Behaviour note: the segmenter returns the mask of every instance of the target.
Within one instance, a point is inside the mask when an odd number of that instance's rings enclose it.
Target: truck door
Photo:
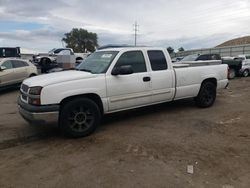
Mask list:
[[[106,78],[107,86],[107,92],[109,107],[109,111],[113,111],[122,109],[131,108],[151,103],[151,81],[150,74],[147,70],[144,56],[142,51],[129,51],[125,52],[120,56],[113,69],[118,68],[122,66],[130,65],[133,70],[133,74],[123,75],[117,75],[115,76],[108,72]]]
[[[175,80],[174,73],[173,69],[169,69],[164,53],[160,50],[148,50],[147,52],[152,72],[151,71],[152,87],[152,102],[154,103],[166,101],[169,101],[173,99],[175,90]]]

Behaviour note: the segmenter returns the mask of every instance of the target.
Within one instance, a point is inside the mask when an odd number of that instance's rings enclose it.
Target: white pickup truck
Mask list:
[[[75,137],[86,136],[90,134],[95,130],[101,119],[102,115],[119,111],[170,101],[187,98],[194,98],[196,103],[200,107],[210,107],[214,102],[216,98],[216,89],[227,88],[228,82],[227,76],[228,72],[228,65],[209,65],[192,67],[191,65],[176,65],[172,64],[169,54],[165,49],[161,48],[139,47],[120,48],[106,49],[97,51],[88,57],[84,62],[79,65],[77,70],[66,71],[33,77],[25,80],[21,87],[21,95],[18,100],[19,110],[24,119],[31,123],[39,123],[58,122],[60,129],[67,135]]]

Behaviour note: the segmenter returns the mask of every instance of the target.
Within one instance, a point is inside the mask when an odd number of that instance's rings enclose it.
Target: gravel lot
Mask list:
[[[228,89],[220,91],[213,107],[206,109],[200,109],[195,106],[192,100],[186,100],[158,105],[111,115],[104,118],[103,123],[98,129],[96,133],[86,138],[74,139],[68,139],[60,135],[55,125],[47,125],[43,127],[31,127],[21,118],[17,112],[16,100],[19,92],[15,90],[1,91],[0,98],[0,175],[0,187],[122,187],[210,187],[231,188],[250,187],[250,77],[232,80]],[[187,173],[187,165],[193,165],[194,173]]]

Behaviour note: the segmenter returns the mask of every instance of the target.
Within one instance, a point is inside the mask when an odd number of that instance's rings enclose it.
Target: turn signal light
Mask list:
[[[37,105],[36,106],[41,104],[41,103],[40,99],[36,98],[37,99],[31,98],[29,98],[29,104],[33,105]]]

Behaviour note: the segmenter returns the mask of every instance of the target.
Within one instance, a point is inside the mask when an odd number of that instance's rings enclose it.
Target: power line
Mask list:
[[[133,23],[134,38],[134,44],[136,47],[137,43],[137,35],[139,30],[139,26],[136,21],[134,25]]]

